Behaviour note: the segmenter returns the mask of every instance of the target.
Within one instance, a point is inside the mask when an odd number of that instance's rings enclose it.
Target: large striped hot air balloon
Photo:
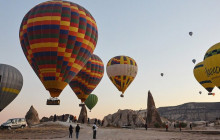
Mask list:
[[[15,99],[21,90],[23,85],[23,78],[21,73],[15,68],[11,66],[4,64],[0,64],[0,112]]]
[[[87,99],[86,98],[85,105],[88,106],[86,107],[90,109],[90,113],[92,109],[95,105],[96,105],[98,101],[98,97],[94,94],[90,94]]]
[[[212,91],[215,86],[210,80],[207,76],[206,73],[205,68],[203,62],[201,62],[197,64],[196,65],[194,68],[193,72],[196,79],[208,92],[212,92]]]
[[[104,65],[102,61],[97,55],[93,54],[81,71],[77,74],[69,84],[72,89],[76,95],[81,101],[82,103],[85,102],[85,101],[89,95],[97,86],[101,80],[104,74]]]
[[[135,60],[128,56],[117,56],[112,58],[111,58],[107,64],[107,68],[106,66],[108,76],[112,82],[117,88],[118,90],[122,92],[121,96],[122,98],[125,91],[134,79],[137,73],[138,68],[136,63]]]
[[[97,26],[95,21],[91,14],[86,9],[79,5],[68,1],[57,0],[55,1],[50,1],[44,2],[36,6],[29,11],[24,17],[21,24],[20,29],[20,42],[24,53],[28,61],[35,72],[45,87],[50,93],[51,97],[58,97],[62,91],[66,86],[73,78],[84,66],[87,62],[94,50],[96,46],[98,35]]]

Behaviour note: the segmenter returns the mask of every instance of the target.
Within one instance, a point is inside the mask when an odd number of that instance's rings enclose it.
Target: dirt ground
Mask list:
[[[146,130],[141,128],[133,129],[129,129],[109,128],[105,128],[99,127],[97,131],[97,139],[100,140],[220,140],[220,130],[218,129],[214,129],[194,128],[193,130],[185,129],[184,128],[182,132],[179,132],[179,129],[171,129],[167,132],[163,129],[150,129]],[[68,134],[68,129],[69,123],[54,123],[50,122],[50,123],[43,124],[33,128],[16,129],[8,130],[0,130],[0,139],[61,139],[59,140],[65,139],[69,139]],[[82,125],[81,126],[80,124],[81,128],[79,136],[79,140],[88,140],[92,139],[92,127],[86,124]],[[77,139],[75,137],[75,133],[73,133],[73,139]],[[72,124],[74,129],[76,124]]]

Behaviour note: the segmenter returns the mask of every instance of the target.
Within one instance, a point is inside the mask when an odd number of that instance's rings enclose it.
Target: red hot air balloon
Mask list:
[[[77,74],[69,84],[72,89],[75,93],[77,97],[81,100],[82,103],[85,102],[85,101],[93,90],[95,89],[101,80],[104,74],[104,65],[102,61],[97,55],[93,54],[81,71]]]
[[[50,1],[44,2],[36,6],[29,11],[24,17],[21,24],[19,33],[20,41],[23,51],[29,63],[43,84],[46,89],[50,92],[51,97],[58,97],[62,91],[66,86],[73,78],[84,66],[87,62],[94,50],[96,46],[98,35],[97,26],[95,21],[91,14],[86,9],[79,5],[71,2],[65,1]]]

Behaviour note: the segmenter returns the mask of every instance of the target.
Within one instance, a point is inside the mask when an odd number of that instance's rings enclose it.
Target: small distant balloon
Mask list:
[[[193,59],[192,61],[195,65],[196,60],[197,59]]]
[[[189,32],[189,35],[192,36],[193,34],[193,32]]]
[[[162,72],[161,74],[162,78],[164,74]]]
[[[199,95],[200,94],[203,92],[199,91]]]

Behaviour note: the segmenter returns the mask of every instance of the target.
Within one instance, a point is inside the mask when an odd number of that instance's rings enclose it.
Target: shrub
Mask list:
[[[179,124],[181,124],[181,127],[184,128],[188,125],[187,124],[183,122],[179,123],[178,124],[177,122],[176,127],[179,127]]]
[[[160,128],[161,127],[159,123],[155,123],[154,126],[156,128]]]

